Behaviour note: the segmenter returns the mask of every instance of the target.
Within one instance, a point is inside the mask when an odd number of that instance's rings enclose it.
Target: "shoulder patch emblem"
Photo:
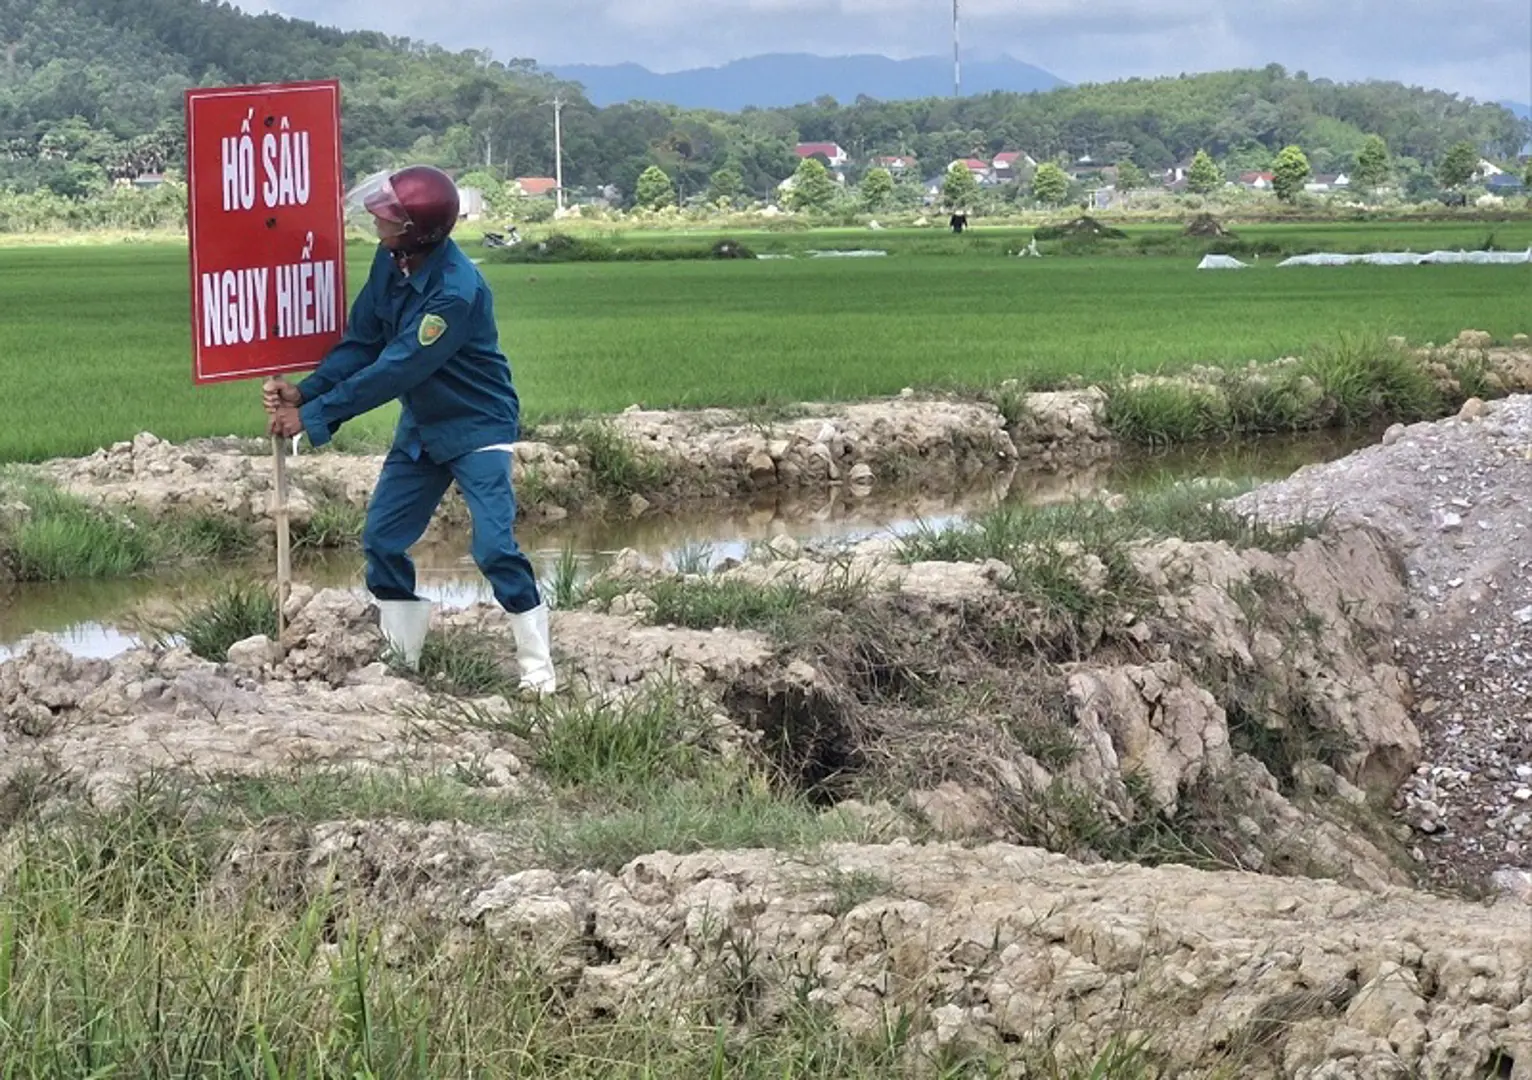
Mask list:
[[[445,332],[447,328],[446,320],[437,314],[427,314],[421,321],[418,332],[418,341],[421,346],[429,346],[436,342]]]

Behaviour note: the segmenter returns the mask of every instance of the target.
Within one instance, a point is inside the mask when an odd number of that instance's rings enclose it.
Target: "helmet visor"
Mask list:
[[[371,227],[373,218],[379,218],[401,226],[410,225],[410,217],[397,195],[390,178],[391,174],[385,171],[371,175],[358,182],[345,196],[345,210],[348,223],[363,228]]]

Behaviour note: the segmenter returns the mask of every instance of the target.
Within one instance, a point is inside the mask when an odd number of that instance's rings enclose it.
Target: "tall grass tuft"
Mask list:
[[[150,526],[156,533],[163,553],[173,556],[178,561],[206,561],[247,555],[257,547],[257,539],[254,529],[246,522],[227,516],[200,513],[191,516],[170,518]]]
[[[238,642],[257,635],[275,639],[278,632],[277,603],[275,594],[269,586],[252,582],[240,581],[226,584],[201,603],[183,610],[172,624],[153,628],[158,644],[164,645],[177,638],[197,656],[218,663],[227,662],[229,648]]]
[[[566,543],[561,549],[555,565],[552,579],[546,589],[552,602],[552,606],[560,610],[569,610],[577,606],[581,602],[580,573],[579,558],[573,545]]]
[[[204,561],[244,554],[255,546],[255,534],[249,526],[231,518],[199,514],[155,520],[122,510],[95,505],[61,490],[38,477],[18,470],[0,471],[0,558],[20,581],[57,581],[86,578],[126,577],[168,564]]]
[[[1451,406],[1417,358],[1375,335],[1344,334],[1311,350],[1298,369],[1316,383],[1322,394],[1325,411],[1336,425],[1350,426],[1397,421],[1408,422],[1432,418]]]
[[[535,764],[553,783],[570,786],[587,785],[607,792],[634,791],[697,775],[703,758],[698,743],[706,735],[700,728],[706,715],[682,699],[680,690],[671,687],[667,692],[654,691],[631,700],[556,701],[538,716],[530,731],[536,749]]]
[[[1108,396],[1105,408],[1105,421],[1109,429],[1122,441],[1153,447],[1195,442],[1231,434],[1228,408],[1220,393],[1206,385],[1175,382],[1124,382],[1113,388]]]
[[[1442,364],[1448,376],[1438,383],[1422,359],[1376,334],[1344,334],[1312,348],[1300,362],[1200,371],[1190,378],[1121,378],[1109,389],[1105,412],[1106,425],[1123,441],[1151,447],[1325,428],[1367,427],[1392,422],[1412,422],[1446,415],[1467,397],[1491,391],[1483,358],[1452,357]]]
[[[296,549],[308,548],[321,549],[359,547],[365,521],[366,509],[339,498],[321,498],[315,502],[311,516],[305,524],[294,529],[293,544]]]
[[[427,633],[421,653],[418,671],[423,682],[433,689],[457,696],[474,697],[515,694],[519,678],[514,667],[515,658],[514,647],[506,640],[491,634],[464,628],[433,629]]]
[[[589,471],[590,482],[597,493],[610,497],[620,497],[654,491],[664,485],[671,477],[671,469],[665,461],[654,455],[641,451],[610,424],[602,421],[582,420],[564,426],[562,434],[573,442]]]
[[[124,514],[98,508],[18,469],[0,473],[0,501],[13,504],[0,519],[0,554],[19,580],[54,581],[85,577],[129,576],[153,565],[158,546],[152,532]]]

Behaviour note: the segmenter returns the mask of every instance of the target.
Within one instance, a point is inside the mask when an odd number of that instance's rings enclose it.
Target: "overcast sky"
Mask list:
[[[1381,78],[1453,91],[1485,100],[1532,101],[1532,0],[960,0],[966,54],[977,57],[1006,53],[1074,82],[1257,66],[1272,62],[1338,80]],[[711,65],[765,52],[878,53],[898,58],[951,52],[951,0],[439,0],[236,0],[248,10],[269,10],[347,29],[372,29],[434,42],[450,48],[489,48],[498,60],[529,56],[542,64],[636,62],[658,72]]]

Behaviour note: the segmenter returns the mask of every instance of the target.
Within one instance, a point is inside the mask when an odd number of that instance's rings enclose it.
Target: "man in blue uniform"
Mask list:
[[[522,690],[544,695],[557,689],[550,651],[547,607],[541,602],[533,568],[513,537],[515,504],[511,481],[511,449],[519,434],[519,403],[507,359],[499,347],[491,290],[474,264],[449,237],[460,213],[457,187],[445,173],[427,166],[414,166],[366,181],[347,197],[373,216],[380,242],[367,282],[354,303],[346,334],[311,375],[296,385],[268,379],[263,396],[272,434],[287,437],[306,434],[313,446],[324,446],[344,422],[397,398],[403,405],[396,433],[369,504],[363,538],[367,587],[379,603],[383,632],[411,665],[417,664],[431,605],[415,595],[415,567],[407,552],[421,538],[449,485],[455,480],[473,517],[472,555],[512,620]]]

